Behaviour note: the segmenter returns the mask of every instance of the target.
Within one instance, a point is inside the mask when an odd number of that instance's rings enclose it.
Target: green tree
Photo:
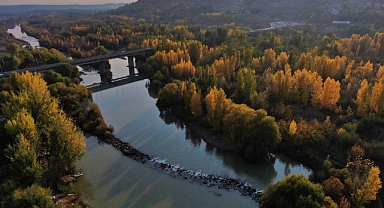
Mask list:
[[[59,73],[56,72],[52,70],[51,70],[45,74],[44,75],[44,80],[48,83],[46,84],[51,85],[58,82],[64,83],[65,85],[69,85],[71,82],[70,78],[66,77],[64,77]]]
[[[190,60],[194,66],[197,66],[200,59],[200,58],[202,51],[202,47],[203,47],[201,43],[197,41],[191,41],[188,45],[188,51],[190,58]]]
[[[175,83],[170,83],[166,85],[165,84],[164,88],[159,91],[158,96],[159,97],[157,102],[158,102],[159,105],[164,106],[169,106],[173,104],[178,103],[181,98],[180,99],[181,94],[180,90],[177,84]]]
[[[48,149],[50,153],[50,165],[57,177],[61,177],[73,171],[74,163],[80,160],[85,154],[85,147],[84,136],[80,129],[79,129],[73,124],[72,120],[66,117],[64,113],[59,113],[52,116],[49,134],[48,143]]]
[[[65,64],[60,64],[55,70],[56,72],[61,74],[63,76],[71,78],[71,79],[74,78],[78,77],[79,73],[79,69],[77,67],[70,64],[63,63]]]
[[[54,208],[55,206],[53,201],[51,198],[51,191],[50,189],[46,189],[40,186],[40,185],[35,184],[25,189],[19,189],[14,191],[12,195],[12,199],[10,204],[9,202],[9,207],[13,207],[17,208],[22,207],[37,207]]]
[[[251,70],[246,68],[240,70],[237,74],[237,83],[235,92],[233,96],[234,97],[236,102],[239,103],[244,103],[248,105],[251,105],[251,99],[250,99],[252,94],[256,89],[256,79],[255,70]]]
[[[278,208],[282,207],[289,208],[302,207],[315,208],[319,208],[322,206],[324,199],[324,194],[321,185],[310,182],[306,176],[302,175],[291,175],[276,183],[269,186],[265,192],[260,200],[261,208],[267,207],[270,208]]]
[[[252,114],[248,113],[252,120],[248,126],[247,132],[249,132],[250,138],[246,142],[247,146],[245,148],[244,153],[244,157],[249,161],[254,162],[258,162],[265,161],[267,158],[269,153],[273,151],[277,145],[281,142],[281,137],[279,127],[276,123],[274,117],[268,116],[266,111],[262,109],[258,109]]]
[[[96,56],[100,55],[104,55],[108,52],[107,51],[104,47],[105,46],[99,46],[95,48],[94,51]]]
[[[40,181],[43,173],[43,169],[41,165],[38,160],[38,153],[36,145],[24,137],[21,133],[16,136],[16,142],[14,146],[9,146],[4,151],[9,159],[10,157],[10,167],[12,175],[10,176],[22,187],[26,187],[31,185]]]
[[[12,43],[7,46],[7,50],[14,51],[12,52],[17,52],[20,48],[20,46],[15,43]]]

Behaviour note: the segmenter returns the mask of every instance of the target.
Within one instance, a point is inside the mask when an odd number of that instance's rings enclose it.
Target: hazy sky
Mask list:
[[[18,5],[35,4],[54,5],[73,4],[87,4],[87,5],[91,4],[95,4],[114,3],[129,3],[137,1],[138,0],[0,0],[0,5]]]

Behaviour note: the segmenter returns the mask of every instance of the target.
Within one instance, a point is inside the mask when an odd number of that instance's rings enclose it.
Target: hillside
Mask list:
[[[100,4],[98,5],[20,5],[4,6],[0,6],[0,17],[16,17],[19,15],[34,13],[47,13],[54,12],[58,14],[77,13],[85,13],[104,12],[108,10],[115,9],[120,7],[125,4]]]
[[[240,1],[232,0],[226,0],[222,1],[214,0],[198,0],[194,1],[180,0],[139,0],[136,2],[108,12],[106,14],[115,15],[125,15],[136,18],[149,23],[162,23],[181,24],[205,26],[211,26],[235,23],[236,25],[248,27],[254,29],[267,28],[271,26],[270,23],[282,21],[292,23],[291,25],[300,25],[311,24],[320,34],[335,33],[342,36],[348,36],[352,33],[358,33],[363,34],[384,28],[383,12],[384,8],[384,4],[376,0],[359,1],[355,0],[342,1],[340,0],[333,1],[311,0],[278,0],[274,1],[264,0],[244,0]],[[351,23],[347,25],[333,25],[332,22],[337,20],[350,21]]]

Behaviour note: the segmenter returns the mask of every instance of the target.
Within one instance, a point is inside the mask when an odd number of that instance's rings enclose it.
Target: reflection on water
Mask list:
[[[310,171],[301,165],[279,154],[262,164],[250,164],[241,157],[235,153],[230,153],[219,150],[208,144],[188,128],[182,122],[167,111],[159,111],[155,104],[157,100],[150,96],[146,87],[147,80],[141,81],[95,93],[93,93],[93,100],[99,105],[106,122],[114,127],[116,136],[124,141],[128,142],[140,151],[152,156],[167,160],[169,164],[178,164],[182,167],[207,174],[213,174],[236,178],[248,182],[258,189],[265,189],[268,185],[284,178],[287,174],[298,173],[309,175]],[[87,143],[87,155],[82,161],[78,163],[78,167],[84,169],[84,177],[90,184],[76,183],[81,193],[82,186],[90,186],[94,195],[87,198],[92,207],[250,207],[255,206],[255,202],[248,198],[242,196],[234,191],[226,191],[210,188],[178,178],[173,178],[165,173],[138,163],[124,156],[109,145],[99,145],[96,138],[88,138]],[[126,65],[125,60],[117,59],[116,64]],[[112,71],[115,76],[114,66],[112,64]],[[217,196],[214,192],[218,192],[222,196]]]
[[[81,84],[82,84],[86,86],[93,84],[102,82],[100,71],[104,70],[105,71],[111,72],[112,78],[112,79],[116,79],[126,77],[129,75],[129,68],[127,67],[128,61],[124,59],[118,58],[114,58],[116,59],[111,59],[106,61],[106,62],[95,63],[91,65],[77,66],[82,75],[79,77],[82,79]],[[137,69],[134,70],[135,74],[139,74],[138,73]],[[135,57],[134,60],[135,62]]]
[[[15,28],[6,30],[8,33],[12,33],[17,39],[20,39],[26,41],[30,43],[31,47],[35,48],[40,46],[38,40],[36,38],[29,36],[25,33],[21,31],[21,29],[20,25],[16,25]]]

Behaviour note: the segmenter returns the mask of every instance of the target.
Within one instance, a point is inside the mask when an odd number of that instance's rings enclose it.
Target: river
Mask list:
[[[38,41],[39,40],[35,38],[27,35],[27,34],[21,31],[21,29],[20,25],[16,25],[15,28],[6,30],[8,33],[12,33],[16,38],[26,41],[30,43],[31,47],[35,48],[40,46]]]
[[[152,156],[167,160],[169,164],[178,164],[182,167],[207,174],[212,174],[235,178],[248,182],[258,189],[265,189],[268,185],[277,181],[292,173],[310,174],[310,170],[298,163],[282,155],[278,155],[275,159],[258,165],[248,163],[236,154],[221,151],[207,143],[167,112],[160,112],[156,105],[156,99],[150,96],[146,87],[147,79],[137,82],[98,92],[92,94],[94,102],[99,105],[106,122],[114,127],[115,135],[122,140],[128,142],[140,151]],[[79,192],[83,198],[89,202],[92,207],[189,207],[256,207],[257,203],[248,197],[241,196],[238,192],[208,187],[179,178],[173,178],[165,172],[139,163],[123,155],[110,145],[99,143],[97,139],[90,136],[86,138],[87,148],[87,155],[76,165],[84,174],[74,185],[75,190]],[[111,70],[115,78],[128,75],[127,60],[113,59],[111,63]],[[98,73],[89,73],[81,76],[85,85],[100,81]]]
[[[236,154],[221,151],[208,144],[197,135],[192,132],[169,113],[159,111],[155,104],[157,100],[150,96],[146,87],[147,80],[141,81],[98,92],[93,94],[93,100],[99,105],[106,122],[114,127],[116,136],[124,141],[128,142],[141,151],[149,155],[167,160],[169,164],[178,164],[182,167],[208,174],[212,174],[236,178],[248,182],[258,189],[265,189],[268,185],[277,181],[292,173],[302,173],[309,176],[310,170],[282,155],[276,156],[276,159],[259,165],[249,164]],[[87,156],[77,164],[77,168],[82,168],[85,175],[76,183],[76,187],[90,203],[92,207],[240,207],[253,207],[257,205],[254,201],[234,191],[227,191],[207,187],[181,179],[171,177],[164,172],[138,163],[124,156],[109,145],[100,145],[95,137],[86,138],[87,146]],[[126,60],[114,59],[111,63],[113,74],[123,74],[128,72]],[[96,78],[88,79],[83,74],[83,79],[89,82],[83,84],[92,84]],[[95,74],[89,75],[95,77]]]

